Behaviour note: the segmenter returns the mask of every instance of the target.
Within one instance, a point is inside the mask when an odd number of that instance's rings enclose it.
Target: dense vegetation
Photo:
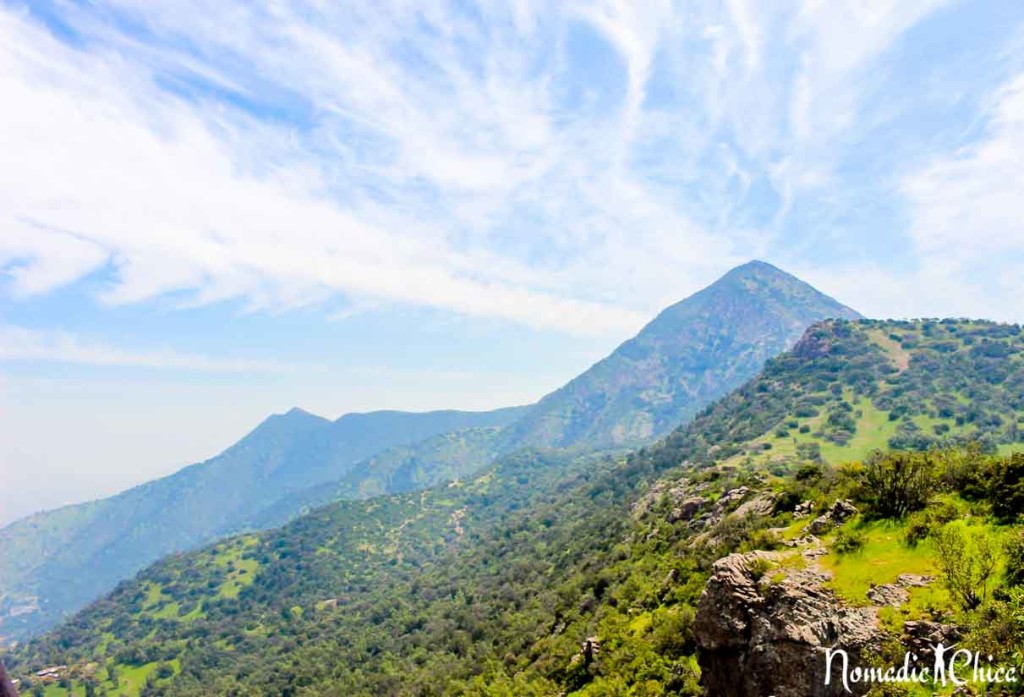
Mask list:
[[[957,621],[971,644],[1024,654],[1023,547],[1017,522],[1024,509],[1024,456],[1007,454],[1020,447],[1018,427],[1024,414],[1024,337],[1018,327],[975,322],[826,322],[813,328],[792,352],[768,363],[762,374],[659,444],[620,459],[547,452],[520,452],[464,484],[322,508],[276,531],[230,539],[201,552],[164,559],[54,632],[15,651],[12,671],[26,678],[45,666],[69,664],[65,682],[79,694],[256,695],[626,695],[697,694],[699,675],[692,632],[694,609],[713,561],[732,551],[775,548],[802,535],[809,518],[794,515],[798,504],[809,502],[813,519],[838,498],[853,498],[861,513],[827,536],[830,553],[821,562],[833,572],[836,593],[862,604],[871,583],[890,583],[900,572],[936,575],[941,582],[913,591],[910,604],[885,616],[895,632],[902,621],[919,617]],[[772,502],[767,511],[738,517],[736,507],[763,495]],[[695,497],[699,514],[683,514],[680,501]],[[599,643],[596,653],[580,649],[590,636]],[[47,694],[66,695],[69,691],[50,684]]]
[[[519,408],[480,413],[448,411],[417,414],[390,412],[347,415],[333,422],[297,409],[268,418],[248,435],[217,457],[109,498],[35,515],[0,530],[0,636],[18,636],[49,624],[112,588],[116,583],[168,553],[192,548],[232,533],[283,523],[312,503],[325,503],[324,494],[348,497],[427,486],[478,468],[497,453],[496,430],[523,415]],[[434,456],[448,458],[436,472],[428,465]],[[438,441],[440,434],[454,434],[459,437]]]
[[[333,422],[296,410],[269,419],[251,434],[215,458],[109,499],[37,515],[0,530],[0,640],[28,636],[85,604],[147,564],[167,554],[194,548],[228,534],[277,526],[314,507],[341,498],[351,499],[423,488],[475,474],[499,456],[522,447],[614,448],[651,442],[690,418],[697,410],[755,375],[765,361],[791,345],[811,323],[829,317],[853,317],[857,314],[795,278],[766,264],[754,262],[735,269],[706,289],[669,308],[613,354],[533,406],[477,414],[457,412],[349,414]]]
[[[889,321],[864,320],[857,322],[825,322],[815,326],[792,351],[768,362],[761,376],[703,411],[691,429],[675,431],[662,449],[662,455],[701,464],[716,462],[765,468],[797,458],[833,462],[863,456],[877,448],[920,450],[977,441],[990,450],[1024,439],[1024,333],[1020,326],[961,320]]]

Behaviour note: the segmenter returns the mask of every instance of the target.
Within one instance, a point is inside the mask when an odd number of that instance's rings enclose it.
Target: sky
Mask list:
[[[215,455],[269,415],[297,405],[325,416],[376,409],[490,408],[532,402],[601,358],[656,314],[746,260],[766,259],[872,317],[967,316],[1024,321],[1024,2],[895,0],[533,2],[529,0],[336,2],[144,0],[0,0],[0,492],[0,524],[34,511],[105,495]]]

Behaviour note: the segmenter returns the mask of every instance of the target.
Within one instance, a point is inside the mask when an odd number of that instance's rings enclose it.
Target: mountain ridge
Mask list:
[[[246,529],[248,519],[294,493],[338,480],[358,464],[377,452],[437,434],[475,425],[493,427],[518,417],[521,406],[486,412],[459,412],[454,410],[414,413],[392,411],[372,412],[332,421],[297,408],[270,416],[217,456],[188,466],[162,478],[137,485],[111,497],[33,515],[0,528],[0,611],[8,616],[0,626],[0,634],[9,635],[32,619],[51,623],[68,609],[77,607],[158,557]]]
[[[473,413],[445,410],[415,414],[390,410],[342,416],[332,422],[297,407],[268,418],[217,457],[113,497],[53,516],[33,519],[32,523],[50,528],[30,542],[12,526],[0,530],[0,635],[25,635],[52,622],[164,554],[185,550],[243,530],[280,524],[333,498],[357,498],[424,487],[476,473],[498,457],[522,448],[618,449],[651,442],[689,418],[706,404],[758,372],[764,361],[789,347],[812,322],[831,317],[854,317],[857,313],[766,262],[751,262],[732,270],[710,285],[662,311],[634,337],[576,378],[533,405]],[[32,569],[10,560],[28,554],[39,561]]]
[[[797,341],[811,323],[831,317],[857,319],[862,315],[767,262],[754,260],[733,269],[712,284],[661,311],[632,338],[562,388],[543,397],[512,429],[520,445],[562,447],[585,442],[619,446],[641,444],[666,434],[704,405],[753,376],[766,359],[781,352]],[[634,376],[623,384],[606,385],[620,375]],[[635,413],[651,414],[648,421],[630,420]],[[597,400],[597,409],[586,407]]]
[[[49,664],[102,665],[155,675],[149,693],[181,696],[223,694],[454,694],[475,696],[622,693],[631,687],[646,694],[699,694],[693,611],[717,560],[734,552],[786,546],[772,537],[783,527],[801,535],[799,508],[825,514],[846,490],[834,478],[861,470],[854,462],[872,445],[902,452],[975,441],[994,451],[1024,443],[1024,331],[1018,326],[979,322],[865,322],[829,321],[812,326],[793,350],[769,362],[758,376],[705,409],[670,436],[625,458],[571,458],[563,453],[519,451],[462,485],[444,485],[417,493],[330,504],[279,529],[224,541],[202,551],[163,560],[52,634],[14,653],[18,674]],[[828,499],[815,500],[812,487],[818,479],[834,490]],[[843,584],[868,587],[868,581],[850,571],[837,577]],[[869,528],[867,545],[885,544],[885,529]],[[580,645],[599,643],[596,660],[583,660]],[[917,574],[926,571],[920,550],[911,553]],[[781,567],[765,577],[766,589],[787,570]],[[826,564],[851,563],[831,550]],[[903,554],[889,542],[885,554]],[[948,501],[936,510],[946,517]]]

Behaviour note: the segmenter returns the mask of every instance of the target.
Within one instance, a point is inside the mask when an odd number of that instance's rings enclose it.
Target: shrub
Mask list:
[[[778,536],[774,533],[765,529],[759,529],[750,533],[746,542],[741,546],[741,550],[747,551],[760,550],[770,551],[780,548],[782,544]]]
[[[809,442],[807,443],[799,443],[796,447],[797,454],[800,458],[816,462],[821,462],[821,456],[820,443],[816,442]]]
[[[832,545],[832,549],[838,554],[843,555],[851,553],[859,550],[863,547],[864,541],[863,536],[858,533],[842,529],[837,534],[835,540]]]
[[[761,557],[755,557],[747,562],[747,570],[755,582],[758,582],[772,569],[773,565],[768,559]]]
[[[797,482],[811,482],[816,481],[821,478],[823,471],[821,464],[812,462],[801,465],[797,470],[794,476]]]
[[[931,532],[931,526],[925,517],[917,517],[908,524],[904,539],[905,543],[911,547],[915,547],[922,541],[928,537]]]
[[[1015,453],[1009,457],[1001,459],[994,464],[989,495],[993,513],[1001,522],[1014,522],[1024,511],[1024,453]]]
[[[1017,586],[1024,585],[1024,532],[1018,532],[1004,545],[1005,559],[1005,568],[1004,573],[1006,582],[1010,585]]]
[[[868,508],[870,514],[878,518],[900,519],[911,513],[925,508],[937,484],[936,468],[931,455],[926,453],[906,453],[899,452],[886,455],[879,453],[873,454],[863,469],[862,484],[859,488],[858,497]]]
[[[692,629],[696,613],[692,607],[683,604],[677,608],[670,609],[660,608],[655,611],[652,616],[651,644],[656,652],[671,659],[676,659],[692,653],[696,647]]]
[[[934,533],[933,537],[938,555],[938,565],[942,572],[946,586],[956,601],[966,610],[974,610],[986,600],[988,582],[995,570],[998,563],[998,548],[991,536],[985,530],[976,530],[968,534],[960,523],[954,522],[944,526]]]

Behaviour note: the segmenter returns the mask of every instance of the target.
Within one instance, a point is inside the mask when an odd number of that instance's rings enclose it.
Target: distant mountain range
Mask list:
[[[697,411],[755,375],[765,361],[791,346],[811,323],[828,318],[858,318],[857,313],[783,271],[760,261],[737,267],[710,286],[662,312],[635,337],[575,379],[533,405],[479,413],[445,411],[420,414],[385,412],[346,415],[333,422],[297,409],[267,419],[243,439],[214,458],[109,498],[34,515],[0,529],[0,637],[22,638],[46,628],[162,556],[194,548],[229,534],[279,525],[313,507],[339,498],[354,499],[418,489],[476,474],[499,456],[524,448],[620,448],[650,443],[692,417]]]
[[[756,377],[712,404],[657,443],[622,458],[560,450],[518,450],[456,485],[325,506],[278,529],[223,540],[202,550],[161,560],[53,632],[12,652],[11,672],[23,677],[49,666],[64,666],[75,692],[50,685],[46,695],[69,697],[91,681],[110,694],[190,696],[229,695],[713,695],[820,694],[821,645],[859,639],[844,621],[865,614],[864,628],[904,651],[919,645],[907,626],[936,631],[961,614],[939,579],[930,538],[929,526],[968,525],[975,531],[993,528],[979,493],[1004,499],[1006,492],[973,479],[991,453],[1024,450],[1024,328],[987,321],[823,321],[810,328],[792,350],[770,360]],[[953,452],[925,456],[952,466],[933,482],[935,505],[903,520],[851,519],[841,530],[831,512],[850,495],[863,507],[876,493],[856,484],[863,465],[842,466],[878,448],[896,454],[969,444],[981,446],[963,461]],[[982,622],[972,609],[960,631],[1003,643],[1009,656],[1024,644],[1017,618]],[[899,608],[875,588],[894,590],[910,574]],[[955,496],[949,482],[960,477],[974,490],[969,501]],[[997,600],[987,610],[1017,616],[1020,602]],[[795,674],[811,688],[782,690]],[[709,588],[727,602],[716,605],[701,599]],[[997,533],[1019,540],[1020,524]],[[797,661],[780,672],[779,654]]]
[[[284,521],[299,511],[287,503],[293,495],[319,485],[349,477],[370,478],[374,473],[359,466],[368,456],[444,433],[469,429],[496,430],[522,415],[522,407],[479,413],[446,411],[418,414],[387,412],[346,415],[333,422],[298,409],[269,417],[244,438],[214,458],[108,498],[31,516],[0,529],[0,609],[8,612],[0,633],[7,635],[21,626],[27,629],[48,624],[99,595],[152,560],[252,526],[252,520],[265,511],[281,511],[268,524]]]

